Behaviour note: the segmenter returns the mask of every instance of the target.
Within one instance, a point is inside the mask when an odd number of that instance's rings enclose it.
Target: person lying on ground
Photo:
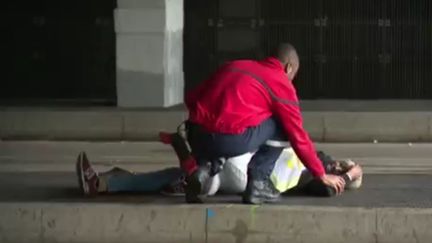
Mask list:
[[[92,196],[100,194],[128,192],[131,193],[160,193],[165,195],[180,196],[184,195],[186,183],[184,171],[178,167],[172,167],[161,170],[143,173],[136,173],[116,167],[109,171],[99,174],[93,167],[86,154],[83,152],[79,154],[76,164],[76,169],[80,190],[86,195]],[[322,152],[318,152],[318,156],[323,166],[328,174],[342,176],[346,182],[345,189],[356,189],[361,186],[362,174],[362,169],[360,165],[348,160],[336,160]],[[307,170],[303,170],[296,186],[292,187],[308,194],[316,196],[335,196],[337,193],[333,187],[326,185],[319,180],[314,179],[313,175]],[[228,174],[233,177],[228,180],[221,180],[220,193],[242,193],[246,188],[245,178],[247,177],[246,170],[244,170],[230,171]],[[231,170],[238,167],[230,166],[229,160],[223,170]],[[277,190],[274,185],[275,193],[284,193]],[[238,186],[232,185],[233,181]]]

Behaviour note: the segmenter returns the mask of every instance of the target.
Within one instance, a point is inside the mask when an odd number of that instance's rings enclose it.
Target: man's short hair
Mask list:
[[[299,64],[299,60],[296,49],[295,48],[293,45],[287,42],[283,42],[285,43],[281,43],[273,50],[272,55],[273,56],[280,60],[283,64],[291,63],[292,64]]]

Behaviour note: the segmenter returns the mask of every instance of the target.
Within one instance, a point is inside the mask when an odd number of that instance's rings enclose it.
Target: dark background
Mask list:
[[[2,2],[0,27],[2,34],[0,47],[3,54],[1,65],[2,69],[1,96],[4,100],[12,100],[16,102],[32,103],[36,101],[50,100],[48,102],[73,102],[104,103],[115,102],[116,98],[115,73],[115,38],[113,12],[115,7],[115,0],[77,0],[69,1],[47,0],[17,0]]]
[[[379,98],[414,99],[432,99],[431,45],[432,23],[432,5],[429,0],[292,0],[246,0],[192,1],[186,1],[185,48],[185,59],[186,87],[194,86],[221,62],[235,58],[259,58],[267,53],[269,49],[280,41],[288,40],[296,46],[301,58],[301,68],[296,83],[301,98],[313,99],[322,98],[375,99]]]
[[[241,58],[260,58],[265,56],[271,47],[280,41],[289,41],[296,46],[301,58],[301,69],[296,81],[300,97],[304,99],[432,99],[432,58],[432,4],[427,0],[228,0],[185,0],[184,63],[186,90],[195,86],[221,63],[227,60]],[[2,3],[0,28],[2,33],[0,40],[2,76],[0,98],[2,103],[12,102],[33,103],[38,100],[53,103],[70,102],[74,103],[114,105],[116,98],[115,75],[115,38],[113,14],[116,4],[114,0],[83,0],[65,1],[43,0],[19,0]]]

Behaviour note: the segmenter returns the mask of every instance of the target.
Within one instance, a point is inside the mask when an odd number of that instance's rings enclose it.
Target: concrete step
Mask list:
[[[34,173],[0,173],[0,242],[5,243],[32,242],[36,243],[57,242],[77,243],[98,242],[195,242],[199,243],[242,242],[294,242],[315,243],[378,242],[395,243],[428,242],[432,236],[430,229],[432,225],[432,201],[430,196],[432,191],[432,181],[430,175],[365,175],[364,185],[359,191],[349,191],[341,196],[332,198],[318,198],[295,194],[285,195],[279,203],[259,206],[242,205],[239,196],[217,196],[208,199],[205,205],[186,205],[182,197],[165,197],[156,195],[136,194],[107,195],[89,198],[82,197],[78,191],[75,175],[70,173],[46,172]]]
[[[138,140],[157,140],[157,135],[160,130],[173,131],[183,121],[188,117],[184,108],[166,109],[129,109],[107,108],[51,108],[47,107],[35,108],[23,108],[5,107],[0,109],[0,139],[7,140]],[[371,142],[375,140],[386,142],[432,142],[432,112],[430,108],[431,101],[386,101],[367,102],[363,101],[311,101],[302,103],[305,108],[304,117],[304,125],[314,140],[320,142]]]
[[[176,156],[170,147],[157,142],[64,142],[30,141],[10,142],[0,142],[0,171],[19,172],[51,171],[68,172],[74,171],[74,164],[79,151],[86,151],[97,169],[101,171],[107,170],[114,166],[120,166],[131,170],[144,172],[178,165]],[[372,143],[354,144],[318,143],[316,148],[326,152],[337,158],[350,158],[362,164],[366,173],[379,174],[383,173],[404,174],[432,174],[432,144],[390,144]]]
[[[2,243],[20,243],[24,242],[41,243],[51,242],[84,243],[116,243],[120,242],[135,243],[221,243],[260,243],[265,242],[320,243],[324,242],[341,243],[407,243],[430,242],[432,235],[430,231],[432,213],[432,209],[396,208],[361,208],[294,206],[280,206],[268,205],[260,207],[237,205],[169,205],[165,206],[155,205],[96,203],[0,203],[0,239]]]
[[[431,163],[432,144],[317,144],[318,148],[338,157],[361,161],[366,171],[363,187],[357,191],[349,191],[341,196],[333,198],[319,198],[296,194],[290,194],[283,197],[281,201],[273,205],[254,206],[242,205],[240,196],[220,195],[209,199],[205,205],[186,205],[183,197],[164,197],[159,195],[133,194],[103,195],[91,198],[82,197],[78,189],[74,166],[76,155],[83,150],[87,151],[99,170],[106,170],[113,164],[143,172],[177,165],[176,157],[169,146],[151,142],[63,142],[23,141],[19,142],[0,142],[0,243],[32,242],[36,243],[59,242],[72,243],[105,242],[195,242],[199,243],[242,242],[321,242],[386,242],[390,243],[428,242],[432,235],[432,199]]]

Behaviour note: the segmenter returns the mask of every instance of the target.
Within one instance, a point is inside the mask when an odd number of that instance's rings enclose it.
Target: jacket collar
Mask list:
[[[261,60],[261,64],[262,63],[267,66],[271,68],[279,70],[285,72],[282,64],[277,58],[273,57],[269,56],[271,57],[264,58],[266,59]]]
[[[270,56],[260,61],[263,65],[268,67],[278,72],[288,79],[284,69],[284,67],[280,61],[277,58],[273,57]],[[290,79],[289,81],[291,81]]]

